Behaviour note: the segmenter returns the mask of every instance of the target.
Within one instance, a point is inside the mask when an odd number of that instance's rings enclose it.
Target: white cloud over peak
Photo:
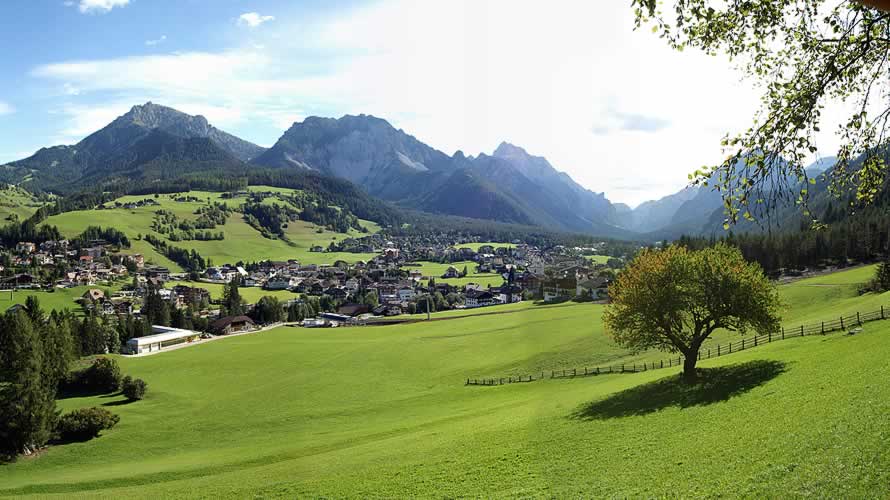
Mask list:
[[[80,118],[71,106],[66,133],[71,136],[89,133],[135,104],[151,100],[192,114],[201,113],[218,127],[242,127],[244,138],[267,144],[304,115],[375,114],[449,154],[459,149],[468,154],[489,153],[504,139],[544,157],[590,190],[605,192],[611,200],[633,204],[672,193],[685,185],[688,172],[722,160],[721,136],[747,128],[759,102],[752,82],[742,82],[725,58],[707,56],[693,51],[675,52],[646,30],[633,32],[633,11],[622,2],[564,1],[558,7],[531,0],[444,0],[440,1],[382,0],[369,6],[333,12],[327,17],[276,22],[254,31],[242,46],[223,50],[62,62],[40,66],[31,71],[34,76],[76,89],[80,95],[65,97],[75,103],[91,102],[92,116]],[[237,18],[240,26],[255,27],[274,18],[251,12]],[[828,139],[819,146],[828,152],[835,143]],[[263,139],[253,135],[264,128]]]
[[[155,46],[162,43],[166,41],[167,39],[166,35],[161,35],[160,37],[156,39],[146,40],[145,43],[146,46]]]
[[[268,21],[273,21],[276,17],[269,15],[261,15],[256,12],[250,12],[239,15],[237,22],[240,26],[246,26],[250,28],[255,28]]]
[[[0,116],[14,113],[15,111],[14,107],[7,103],[3,101],[0,101]]]
[[[78,10],[82,13],[98,12],[102,13],[107,12],[116,7],[123,7],[129,4],[130,0],[80,0],[78,4]],[[66,5],[73,5],[73,2],[66,2]]]

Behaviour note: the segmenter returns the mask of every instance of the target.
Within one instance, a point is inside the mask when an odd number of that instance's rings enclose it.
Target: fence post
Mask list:
[[[884,317],[884,308],[882,304],[881,306],[881,318],[883,321]]]
[[[782,327],[782,340],[786,339],[785,338],[785,329],[786,328]]]
[[[821,331],[822,335],[825,335],[824,321],[822,321],[821,324]]]
[[[711,348],[708,348],[708,360],[711,356]]]
[[[625,371],[625,366],[623,363],[621,366],[621,373],[624,373]]]
[[[844,330],[845,328],[843,320],[843,317],[840,317],[840,320],[841,330]]]
[[[577,370],[575,369],[573,369],[573,376],[574,378],[577,374]]]
[[[800,328],[801,331],[800,336],[804,336],[804,327],[802,324]]]
[[[669,367],[673,366],[672,365],[672,358],[669,358]]]
[[[768,333],[768,343],[771,343],[771,340],[772,334],[770,330]]]
[[[745,348],[745,340],[744,337],[741,341],[741,349],[739,350],[744,350]]]
[[[757,336],[755,334],[754,341],[754,346],[756,347],[758,344]]]
[[[729,349],[729,353],[732,353],[732,343],[731,341],[728,345]]]
[[[862,324],[860,316],[860,314],[857,310],[857,322],[860,327]]]
[[[660,368],[663,368],[663,360],[664,359],[660,360]]]
[[[466,385],[470,385],[470,380],[468,377],[466,384]]]
[[[721,356],[721,347],[718,343],[717,350],[717,355],[718,357]]]

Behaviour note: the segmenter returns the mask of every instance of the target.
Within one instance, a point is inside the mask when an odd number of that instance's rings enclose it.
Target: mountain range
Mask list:
[[[0,180],[35,190],[68,193],[121,180],[153,182],[191,174],[243,176],[257,170],[273,170],[294,178],[308,175],[339,178],[356,185],[370,195],[399,207],[434,213],[545,227],[552,229],[626,239],[675,237],[681,234],[701,234],[718,230],[722,205],[718,193],[704,188],[689,188],[631,209],[627,205],[611,203],[602,192],[594,192],[576,183],[568,174],[558,171],[543,157],[531,155],[519,146],[503,142],[489,155],[467,156],[459,151],[450,156],[429,146],[380,118],[367,115],[347,115],[338,119],[313,117],[294,123],[268,150],[213,127],[203,116],[194,116],[150,102],[136,107],[75,145],[44,148],[29,157],[0,167]],[[820,170],[828,165],[813,165]]]

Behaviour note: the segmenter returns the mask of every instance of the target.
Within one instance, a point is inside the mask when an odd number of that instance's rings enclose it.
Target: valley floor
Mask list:
[[[861,497],[881,495],[890,488],[890,389],[885,382],[890,376],[890,320],[867,323],[859,335],[814,336],[780,342],[701,363],[707,382],[693,391],[675,381],[675,370],[485,387],[464,387],[466,375],[505,374],[633,359],[603,334],[600,305],[573,304],[543,308],[527,305],[507,314],[377,327],[312,330],[286,327],[144,358],[119,358],[123,371],[148,381],[148,399],[123,405],[121,395],[63,399],[62,409],[104,404],[121,416],[120,425],[93,441],[49,448],[41,456],[0,466],[0,496],[121,497],[260,497],[647,496],[804,496]],[[854,284],[869,272],[858,269],[783,286],[787,322],[814,321],[890,303],[890,294],[857,296]]]

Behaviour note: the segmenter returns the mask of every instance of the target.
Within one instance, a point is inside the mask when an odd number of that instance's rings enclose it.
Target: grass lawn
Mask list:
[[[614,258],[607,255],[591,255],[585,257],[593,264],[601,264],[605,265],[609,259]]]
[[[24,304],[28,296],[36,296],[43,310],[58,310],[69,309],[78,313],[82,311],[81,306],[74,301],[78,299],[88,290],[95,288],[102,290],[107,290],[116,291],[121,289],[123,285],[133,282],[130,280],[124,280],[115,282],[109,285],[80,286],[71,288],[61,289],[55,289],[52,292],[44,291],[19,290],[12,293],[8,291],[0,291],[0,311],[4,311],[11,306],[15,304]]]
[[[518,313],[392,326],[319,330],[286,328],[209,343],[145,358],[119,358],[124,372],[145,379],[150,387],[146,401],[120,405],[121,396],[63,399],[62,408],[107,404],[122,417],[119,425],[93,441],[53,447],[36,458],[0,466],[0,495],[63,495],[69,497],[453,497],[458,496],[509,497],[799,496],[880,497],[890,482],[890,435],[885,431],[890,404],[890,366],[884,361],[890,345],[890,322],[867,323],[861,335],[806,336],[703,362],[705,383],[693,391],[671,379],[677,370],[489,387],[464,387],[461,382],[469,374],[508,373],[594,360],[605,362],[631,358],[603,335],[599,305],[576,304],[548,307],[523,306]],[[789,295],[790,311],[816,300],[821,306],[818,318],[840,314],[833,294]],[[833,287],[809,287],[826,292]]]
[[[476,263],[472,261],[464,261],[447,264],[423,261],[419,261],[420,266],[405,266],[404,269],[411,270],[420,270],[423,274],[425,280],[433,277],[437,283],[447,283],[459,287],[463,287],[470,283],[481,284],[483,287],[503,285],[504,281],[501,275],[496,273],[478,273],[476,270]],[[441,277],[450,266],[454,266],[458,271],[462,271],[466,265],[468,273],[464,278],[443,278]]]
[[[213,241],[190,241],[168,242],[174,246],[195,250],[218,265],[240,261],[279,260],[296,259],[305,264],[331,264],[337,260],[352,262],[373,258],[376,254],[330,253],[317,253],[309,251],[312,246],[319,245],[325,248],[333,241],[363,235],[358,231],[352,230],[347,234],[338,233],[325,230],[313,224],[302,221],[290,223],[285,231],[293,246],[283,241],[264,238],[260,233],[243,221],[240,214],[232,214],[224,226],[218,226],[213,232],[223,231],[225,239]],[[222,201],[234,206],[242,204],[244,199],[222,200],[221,193],[195,191],[183,194],[154,196],[125,196],[116,200],[125,203],[150,198],[156,200],[161,206],[146,206],[133,209],[115,208],[69,212],[50,217],[45,224],[56,225],[65,236],[72,237],[77,235],[90,225],[111,226],[123,231],[130,237],[133,247],[123,253],[142,253],[147,261],[181,271],[180,267],[155,251],[148,243],[136,240],[139,235],[151,234],[164,239],[164,235],[152,232],[151,225],[155,213],[159,208],[171,211],[181,219],[192,220],[198,217],[193,213],[201,206],[214,201]],[[263,186],[251,186],[250,190],[259,191],[292,192],[286,189]],[[178,202],[173,199],[185,195],[197,197],[199,201]],[[360,221],[372,233],[380,229],[374,222]]]
[[[478,242],[474,243],[466,243],[455,245],[455,248],[467,248],[471,249],[478,253],[479,247],[489,245],[494,247],[495,249],[500,248],[515,248],[516,244],[512,243],[498,242]]]
[[[297,298],[301,295],[285,290],[267,290],[257,287],[243,287],[238,289],[241,296],[247,303],[252,304],[257,303],[261,297],[268,296],[276,297],[282,301]],[[225,285],[221,284],[200,282],[180,281],[173,281],[166,284],[166,288],[171,288],[177,285],[183,285],[207,289],[210,293],[213,299],[222,299]]]

